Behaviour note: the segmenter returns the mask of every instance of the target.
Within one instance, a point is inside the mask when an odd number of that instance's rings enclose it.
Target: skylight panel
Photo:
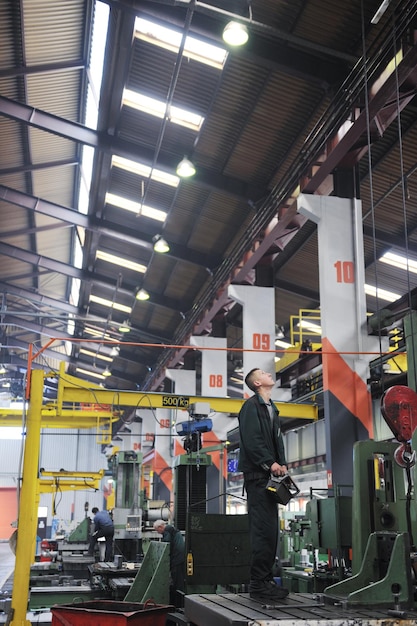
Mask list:
[[[199,131],[204,121],[204,117],[182,108],[178,107],[172,105],[168,107],[165,101],[150,97],[135,91],[125,88],[123,94],[122,103],[135,109],[157,117],[161,119],[167,119],[172,122],[195,131]]]
[[[285,349],[293,347],[294,346],[290,343],[286,341],[284,341],[280,339],[276,339],[275,342],[275,346]]]
[[[386,252],[379,260],[382,262],[403,270],[408,271],[413,273],[417,273],[417,261],[405,257],[405,256],[391,252]]]
[[[370,296],[377,297],[382,300],[390,302],[394,302],[400,298],[400,295],[390,291],[380,288],[376,289],[376,287],[366,284],[365,285],[365,293]]]
[[[77,367],[75,371],[85,375],[97,378],[98,379],[104,379],[105,377],[101,374],[81,368]]]
[[[119,311],[129,314],[131,313],[132,309],[131,307],[103,298],[94,295],[90,295],[90,301],[113,309]]]
[[[79,352],[86,355],[94,358],[95,359],[100,359],[109,362],[113,362],[113,358],[109,356],[103,354],[103,353],[91,351],[83,348],[81,348]]]
[[[97,250],[96,258],[134,271],[141,273],[145,273],[147,268],[145,265],[138,263],[116,255],[106,252],[102,250]]]
[[[318,324],[304,319],[305,320],[301,320],[299,324],[297,324],[298,327],[303,328],[306,330],[316,334],[321,335],[322,331],[322,327]]]
[[[101,330],[86,326],[84,329],[84,334],[88,334],[101,339],[101,340],[105,340],[114,341],[114,337],[111,336],[107,333],[105,333]]]
[[[139,203],[141,202],[132,201],[112,193],[106,193],[105,201],[107,203],[134,213],[138,216],[144,216],[162,222],[164,222],[167,216],[167,213],[158,209]]]
[[[182,33],[176,30],[161,25],[141,17],[137,17],[135,24],[135,37],[173,52],[178,53],[181,43],[182,37]],[[189,58],[216,68],[222,70],[228,55],[227,50],[222,47],[208,43],[201,39],[189,35],[186,38],[183,53],[185,57]]]
[[[113,154],[112,161],[112,166],[122,169],[146,178],[151,178],[152,180],[177,188],[181,179],[177,176],[156,168],[152,168],[142,163],[133,161]]]

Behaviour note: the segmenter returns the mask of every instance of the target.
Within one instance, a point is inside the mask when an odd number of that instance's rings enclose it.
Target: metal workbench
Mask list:
[[[417,624],[417,611],[412,610],[402,611],[400,607],[374,608],[376,607],[347,608],[341,605],[325,604],[321,595],[293,593],[273,607],[260,604],[250,599],[248,594],[194,594],[185,596],[184,613],[187,621],[198,626],[293,626],[303,624],[310,626],[409,626]]]

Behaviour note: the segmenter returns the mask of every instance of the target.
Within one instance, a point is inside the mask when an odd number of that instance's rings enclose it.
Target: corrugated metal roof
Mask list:
[[[93,0],[23,0],[18,4],[9,0],[0,5],[0,95],[0,135],[4,149],[0,151],[1,271],[5,317],[1,359],[23,369],[29,344],[66,333],[69,311],[76,313],[76,334],[85,338],[87,323],[119,340],[116,324],[130,316],[133,337],[175,342],[186,341],[198,323],[207,330],[214,315],[230,330],[230,345],[240,343],[235,328],[241,323],[238,306],[216,310],[215,301],[232,279],[235,267],[244,267],[248,252],[263,239],[264,233],[293,189],[319,165],[326,142],[356,107],[364,106],[364,81],[359,60],[364,48],[361,39],[364,29],[369,72],[375,71],[377,55],[391,39],[392,7],[376,27],[369,24],[380,0],[356,0],[341,4],[326,0],[313,0],[278,3],[273,0],[252,0],[252,19],[244,15],[251,36],[245,50],[230,50],[223,71],[134,38],[135,5],[139,14],[219,44],[224,17],[215,6],[171,6],[169,2],[109,3],[110,15],[98,125],[100,132],[85,133],[87,83],[94,10]],[[357,169],[364,216],[366,281],[407,294],[416,279],[376,261],[377,255],[393,246],[417,255],[414,197],[417,192],[416,110],[412,103],[379,136],[372,127],[370,152],[361,157]],[[276,287],[276,323],[287,327],[290,315],[302,308],[320,307],[316,229],[309,223],[274,244],[262,261],[262,268],[269,267],[270,283]],[[124,347],[113,363],[111,386],[121,388],[160,383],[159,376],[149,379],[149,368],[162,371],[157,350]],[[122,105],[124,87],[160,98],[165,104],[186,107],[206,118],[198,132]],[[173,173],[179,160],[186,154],[197,166],[197,176],[174,187],[111,166],[112,153]],[[168,213],[164,223],[105,202],[107,192]],[[95,148],[90,194],[84,191],[81,216],[77,214],[83,147],[88,144]],[[145,274],[95,258],[99,249],[147,266]],[[130,315],[90,301],[92,294],[133,308]],[[74,346],[68,365],[73,372],[78,359],[95,372],[98,367]],[[172,249],[164,258],[153,252],[153,239],[162,234]],[[74,310],[69,305],[70,290],[74,280],[80,281],[80,302]],[[416,13],[416,2],[401,0],[400,20]],[[139,303],[134,297],[139,286],[149,290],[151,300]],[[255,283],[263,270],[248,267],[245,282]],[[49,357],[54,366],[64,354],[61,345]],[[84,256],[75,262],[77,237]],[[379,305],[375,298],[368,299],[370,311]],[[389,53],[379,61],[381,72]],[[355,80],[346,84],[353,69]]]

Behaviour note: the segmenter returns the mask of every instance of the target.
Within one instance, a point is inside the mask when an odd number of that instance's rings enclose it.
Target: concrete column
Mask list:
[[[180,409],[156,409],[155,413],[156,417],[155,424],[155,451],[153,471],[159,481],[157,498],[164,499],[168,502],[172,500],[173,477],[172,470],[173,459],[176,454],[175,445],[176,434],[173,425],[176,421],[186,421],[189,417],[188,412]],[[171,379],[175,384],[175,395],[195,395],[196,385],[196,375],[194,371],[186,370],[167,369],[166,374],[167,378]]]
[[[226,437],[227,427],[230,427],[230,418],[226,415],[219,413],[215,413],[210,416],[213,422],[213,431],[203,436],[203,445],[205,446],[207,439],[209,448],[219,446],[217,451],[209,452],[213,463],[207,470],[207,494],[208,500],[207,509],[208,513],[225,513],[225,497],[219,495],[225,493],[227,452],[222,444]],[[227,397],[227,338],[199,336],[191,336],[189,345],[204,348],[201,352],[202,371],[201,376],[201,395],[205,397]]]
[[[367,335],[362,218],[360,200],[300,194],[297,203],[299,212],[317,224],[318,238],[321,320],[322,332],[324,406],[326,425],[326,447],[328,486],[353,483],[353,466],[352,451],[355,441],[373,437],[371,398],[367,385],[369,360],[374,357],[363,353],[378,350],[376,338]]]
[[[189,345],[204,348],[201,351],[201,361],[202,365],[201,372],[201,396],[225,397],[227,394],[227,340],[224,338],[201,336],[191,336]]]
[[[275,377],[275,342],[275,300],[274,289],[270,287],[262,287],[238,285],[230,285],[228,289],[228,295],[233,299],[241,304],[243,308],[243,350],[243,366],[245,375],[252,369],[256,367],[269,372]],[[253,395],[251,391],[245,385],[244,392],[245,396]]]

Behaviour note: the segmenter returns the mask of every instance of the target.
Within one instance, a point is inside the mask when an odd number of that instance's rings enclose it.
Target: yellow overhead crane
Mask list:
[[[221,413],[238,414],[245,398],[209,397],[190,395],[179,395],[153,392],[129,391],[105,389],[100,386],[65,373],[65,364],[61,363],[58,381],[57,400],[41,406],[41,428],[88,428],[103,427],[109,422],[117,421],[120,414],[120,407],[150,408],[156,409],[161,408],[187,410],[193,403],[202,402],[209,404],[212,411]],[[282,402],[274,402],[280,412],[280,417],[286,419],[305,419],[309,421],[317,420],[318,414],[317,404],[301,404]],[[22,426],[22,413],[21,409],[0,408],[0,426]],[[46,378],[52,378],[53,374],[47,373]]]
[[[41,469],[38,481],[39,487],[39,493],[54,493],[58,487],[60,491],[72,491],[80,489],[93,489],[97,492],[100,488],[102,479],[105,474],[105,470],[100,470],[96,472],[80,471],[68,471],[64,470],[56,471],[46,471]]]
[[[195,402],[208,402],[212,411],[237,415],[244,399],[220,398],[193,396],[182,396],[171,394],[112,390],[103,388],[65,373],[65,364],[61,363],[56,402],[43,405],[43,395],[44,377],[51,378],[51,373],[46,374],[41,370],[32,370],[30,377],[30,390],[27,416],[24,424],[26,432],[18,524],[19,534],[16,548],[15,579],[19,584],[13,586],[10,626],[30,626],[27,616],[29,591],[30,569],[34,556],[34,547],[36,543],[37,513],[37,503],[41,486],[38,475],[39,468],[40,437],[42,428],[96,428],[98,434],[103,435],[103,441],[111,441],[111,424],[118,420],[120,407],[181,409],[186,410]],[[282,418],[316,420],[318,415],[317,406],[313,405],[275,402]],[[22,412],[1,408],[0,413],[0,426],[22,426]],[[44,489],[51,489],[51,485],[44,483]],[[49,480],[55,480],[52,475]]]

